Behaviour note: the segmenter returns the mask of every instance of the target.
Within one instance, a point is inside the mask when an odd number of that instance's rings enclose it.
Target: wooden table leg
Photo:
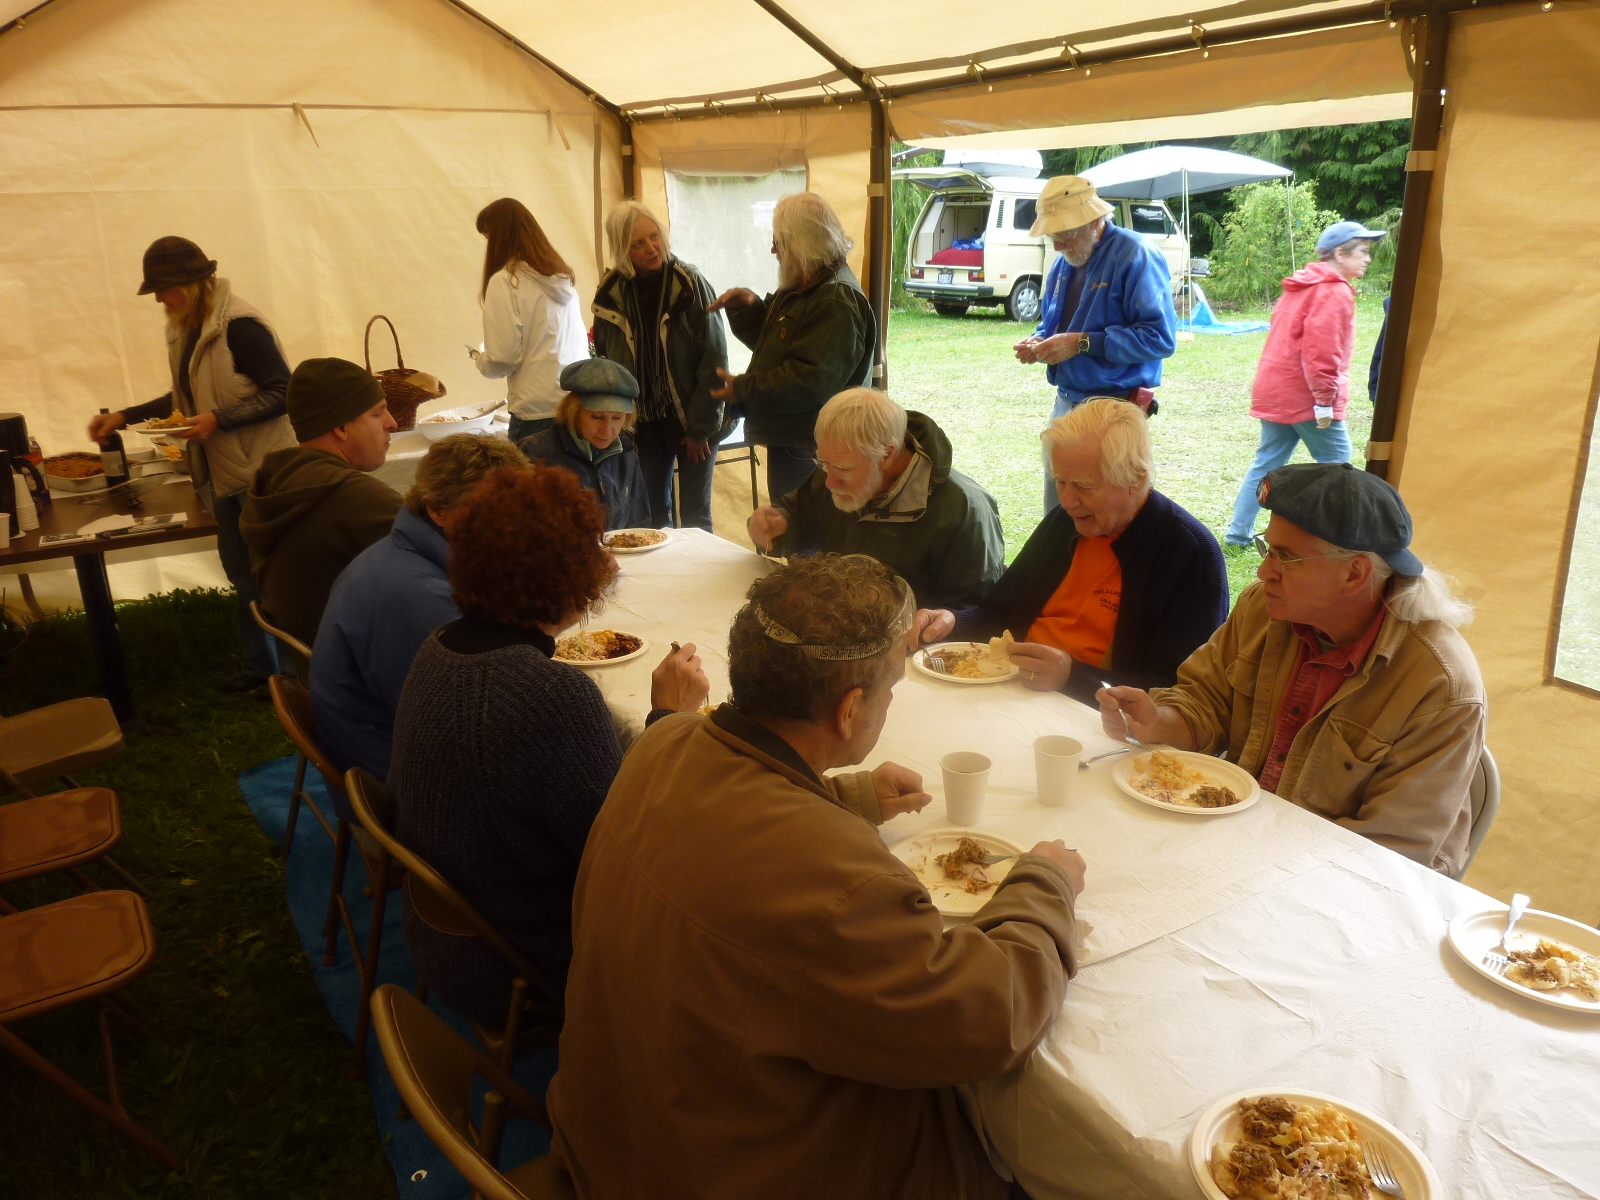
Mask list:
[[[82,599],[104,692],[118,720],[125,724],[134,719],[135,711],[127,674],[125,656],[115,615],[103,552],[73,555]]]

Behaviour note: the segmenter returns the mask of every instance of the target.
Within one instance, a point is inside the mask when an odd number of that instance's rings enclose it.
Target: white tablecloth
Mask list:
[[[1497,903],[1270,795],[1234,816],[1194,817],[1165,813],[1122,796],[1110,779],[1111,758],[1081,772],[1066,808],[1044,808],[1036,800],[1031,743],[1041,733],[1067,733],[1094,750],[1109,747],[1093,711],[1061,696],[1033,693],[1017,683],[965,688],[910,672],[897,688],[882,740],[865,766],[891,759],[921,771],[935,803],[883,827],[888,842],[946,823],[937,760],[952,749],[977,750],[994,760],[983,827],[1026,845],[1059,836],[1084,853],[1090,873],[1078,910],[1083,968],[1070,986],[1061,1015],[1024,1068],[974,1088],[979,1118],[992,1147],[1035,1198],[1199,1197],[1184,1152],[1198,1115],[1220,1095],[1258,1085],[1326,1092],[1383,1114],[1427,1152],[1450,1198],[1600,1197],[1600,1021],[1557,1013],[1483,981],[1457,960],[1443,938],[1452,916]],[[644,635],[653,647],[638,661],[594,672],[610,703],[636,726],[649,707],[649,674],[672,641],[697,643],[717,703],[727,695],[726,634],[750,582],[771,565],[745,550],[698,531],[681,531],[660,551],[623,557],[617,597],[595,624]]]

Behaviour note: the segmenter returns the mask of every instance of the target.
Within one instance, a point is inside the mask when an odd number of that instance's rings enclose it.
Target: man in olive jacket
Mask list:
[[[263,609],[274,623],[308,645],[313,642],[333,584],[348,563],[365,548],[388,535],[403,499],[394,489],[368,474],[383,466],[395,422],[389,414],[380,380],[346,359],[306,359],[294,370],[288,386],[287,409],[299,445],[267,454],[253,480],[241,514],[240,531],[247,546]]]
[[[812,554],[821,551],[870,554],[909,582],[920,607],[965,607],[979,604],[1004,571],[1004,540],[996,501],[982,487],[952,467],[952,447],[942,430],[926,415],[904,410],[883,393],[855,387],[832,398],[819,414],[816,427],[819,467],[798,489],[753,512],[746,525],[756,546],[781,556]]]
[[[763,300],[746,288],[729,289],[712,304],[712,311],[726,307],[732,332],[753,352],[748,369],[737,377],[719,369],[724,385],[711,395],[743,407],[748,440],[768,448],[768,493],[775,500],[803,484],[816,464],[814,428],[818,412],[829,399],[849,386],[870,384],[877,337],[876,318],[846,258],[853,245],[830,206],[814,193],[800,193],[780,199],[773,213],[773,252],[779,261],[780,287]]]

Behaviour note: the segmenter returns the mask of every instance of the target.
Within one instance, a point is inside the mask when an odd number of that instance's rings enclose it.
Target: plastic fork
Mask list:
[[[1528,895],[1517,893],[1513,897],[1508,916],[1508,922],[1497,947],[1492,948],[1484,954],[1481,960],[1483,965],[1495,974],[1503,976],[1510,966],[1508,939],[1513,928],[1522,917],[1530,902]]]
[[[1125,731],[1123,740],[1133,747],[1143,747],[1143,743],[1133,735],[1130,721],[1119,703],[1118,710],[1124,721]],[[1106,680],[1100,680],[1102,688],[1109,689],[1115,686]]]
[[[1002,854],[991,852],[985,852],[977,857],[977,862],[983,866],[990,866],[1000,862],[1019,857],[1020,853]]]
[[[1379,1143],[1364,1140],[1361,1144],[1369,1176],[1377,1190],[1389,1196],[1405,1199],[1404,1189],[1395,1176],[1384,1149]]]

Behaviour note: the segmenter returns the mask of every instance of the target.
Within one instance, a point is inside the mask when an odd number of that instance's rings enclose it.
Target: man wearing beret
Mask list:
[[[239,523],[265,610],[274,623],[309,645],[313,641],[333,583],[353,557],[388,534],[403,501],[399,493],[369,474],[383,465],[395,422],[388,412],[380,380],[356,364],[338,358],[306,359],[294,370],[288,386],[287,409],[299,445],[268,454],[252,482]]]
[[[1264,557],[1256,584],[1242,592],[1227,622],[1179,668],[1176,686],[1148,692],[1132,687],[1104,688],[1097,693],[1106,733],[1210,754],[1223,752],[1268,789],[1443,874],[1458,876],[1466,864],[1471,821],[1469,786],[1485,744],[1485,696],[1478,664],[1458,629],[1472,618],[1471,606],[1452,594],[1449,579],[1423,564],[1410,549],[1412,520],[1395,488],[1347,463],[1280,466],[1263,480],[1258,500],[1273,516],[1254,544]]]

